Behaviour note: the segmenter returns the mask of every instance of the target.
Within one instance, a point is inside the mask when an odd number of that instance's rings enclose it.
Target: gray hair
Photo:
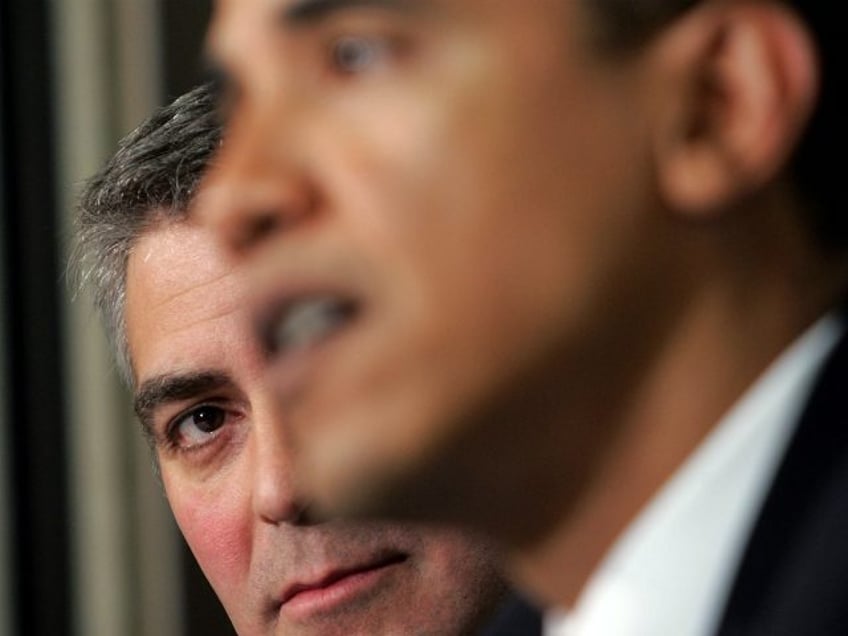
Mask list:
[[[132,384],[131,363],[125,325],[126,279],[128,258],[139,237],[162,221],[184,219],[199,182],[221,140],[221,129],[216,110],[216,92],[211,85],[201,85],[156,112],[122,140],[116,153],[85,185],[80,197],[76,217],[76,241],[71,255],[70,272],[77,289],[90,288],[114,352],[120,375],[128,385]]]
[[[73,261],[80,285],[89,285],[94,289],[95,300],[116,353],[120,373],[127,382],[131,379],[130,362],[124,324],[125,283],[127,258],[136,240],[154,223],[184,217],[200,177],[222,136],[215,112],[215,91],[209,86],[201,86],[157,112],[123,141],[117,153],[88,184],[82,196],[77,223],[78,242]],[[842,163],[828,159],[828,148],[842,148],[848,135],[844,114],[848,108],[845,76],[838,64],[845,52],[844,24],[834,16],[838,3],[823,0],[784,0],[786,5],[796,10],[811,30],[823,59],[822,90],[812,120],[792,159],[789,170],[807,205],[807,219],[823,246],[848,251],[848,215],[842,214],[845,196],[842,187]],[[597,18],[599,40],[612,50],[627,52],[640,47],[668,24],[708,0],[587,0],[586,5]]]

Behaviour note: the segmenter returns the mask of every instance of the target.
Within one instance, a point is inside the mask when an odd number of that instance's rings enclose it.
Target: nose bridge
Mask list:
[[[292,454],[287,434],[283,428],[275,407],[268,405],[254,412],[252,439],[253,451],[252,455],[253,471],[252,502],[255,515],[265,522],[276,525],[283,523],[297,524],[306,506],[297,493],[295,485]]]
[[[240,98],[226,125],[221,148],[204,182],[196,207],[198,216],[214,230],[227,246],[240,254],[259,243],[277,230],[288,228],[309,214],[315,200],[314,187],[303,162],[299,160],[297,112],[304,112],[294,106],[293,91],[289,90],[280,82],[261,88],[261,93]]]
[[[293,149],[293,138],[290,129],[294,129],[295,110],[292,106],[293,91],[285,87],[283,78],[277,78],[275,82],[256,80],[259,87],[241,97],[227,118],[222,152],[217,164],[219,169],[242,171],[257,180],[269,172],[268,168],[274,164],[282,165]]]

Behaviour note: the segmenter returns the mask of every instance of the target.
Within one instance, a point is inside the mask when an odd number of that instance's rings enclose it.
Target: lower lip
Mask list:
[[[351,319],[321,340],[304,347],[272,353],[269,358],[271,375],[270,380],[276,391],[279,399],[285,404],[290,405],[298,400],[304,390],[308,389],[315,372],[316,367],[321,366],[323,360],[336,346],[338,342],[343,340],[357,320]]]
[[[336,609],[364,594],[369,593],[381,584],[402,562],[392,562],[375,568],[354,573],[344,577],[325,587],[302,591],[283,604],[280,609],[280,616],[290,621],[302,621]]]

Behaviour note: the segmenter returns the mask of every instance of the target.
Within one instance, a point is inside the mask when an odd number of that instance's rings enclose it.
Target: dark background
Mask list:
[[[55,110],[49,4],[48,0],[0,0],[0,239],[0,423],[7,454],[0,454],[0,484],[7,483],[8,510],[0,512],[7,520],[12,572],[6,573],[11,586],[10,615],[5,618],[13,634],[50,635],[73,634],[69,516],[69,494],[66,487],[67,449],[63,363],[62,318],[63,268],[59,239],[60,211],[56,191],[56,137],[53,122]],[[159,10],[163,49],[162,102],[185,91],[203,77],[202,42],[212,0],[160,0]],[[224,614],[186,548],[182,551],[186,635],[233,634]]]

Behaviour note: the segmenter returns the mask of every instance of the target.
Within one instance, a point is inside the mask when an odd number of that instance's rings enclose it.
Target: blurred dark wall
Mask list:
[[[204,79],[206,70],[203,54],[203,41],[211,13],[212,0],[162,0],[161,13],[163,21],[164,65],[164,85],[166,99],[170,100],[185,92]]]
[[[53,102],[48,0],[3,0],[0,4],[0,56],[2,91],[2,212],[0,238],[3,242],[3,319],[5,398],[2,402],[9,464],[3,467],[9,481],[11,554],[13,633],[39,635],[67,634],[70,623],[69,538],[67,527],[66,462],[60,303],[62,278],[58,258],[56,202],[54,193],[55,137],[51,123]]]
[[[69,498],[66,485],[67,459],[62,330],[61,301],[64,283],[56,189],[56,134],[52,125],[56,99],[54,95],[49,0],[0,0],[0,260],[0,423],[5,454],[0,454],[0,484],[9,500],[0,520],[10,537],[4,582],[12,588],[10,598],[3,600],[4,615],[0,630],[10,626],[12,634],[55,636],[73,634],[70,558]],[[164,98],[169,100],[204,79],[202,42],[211,11],[211,0],[161,0]],[[186,636],[213,636],[234,634],[229,620],[185,547]]]

